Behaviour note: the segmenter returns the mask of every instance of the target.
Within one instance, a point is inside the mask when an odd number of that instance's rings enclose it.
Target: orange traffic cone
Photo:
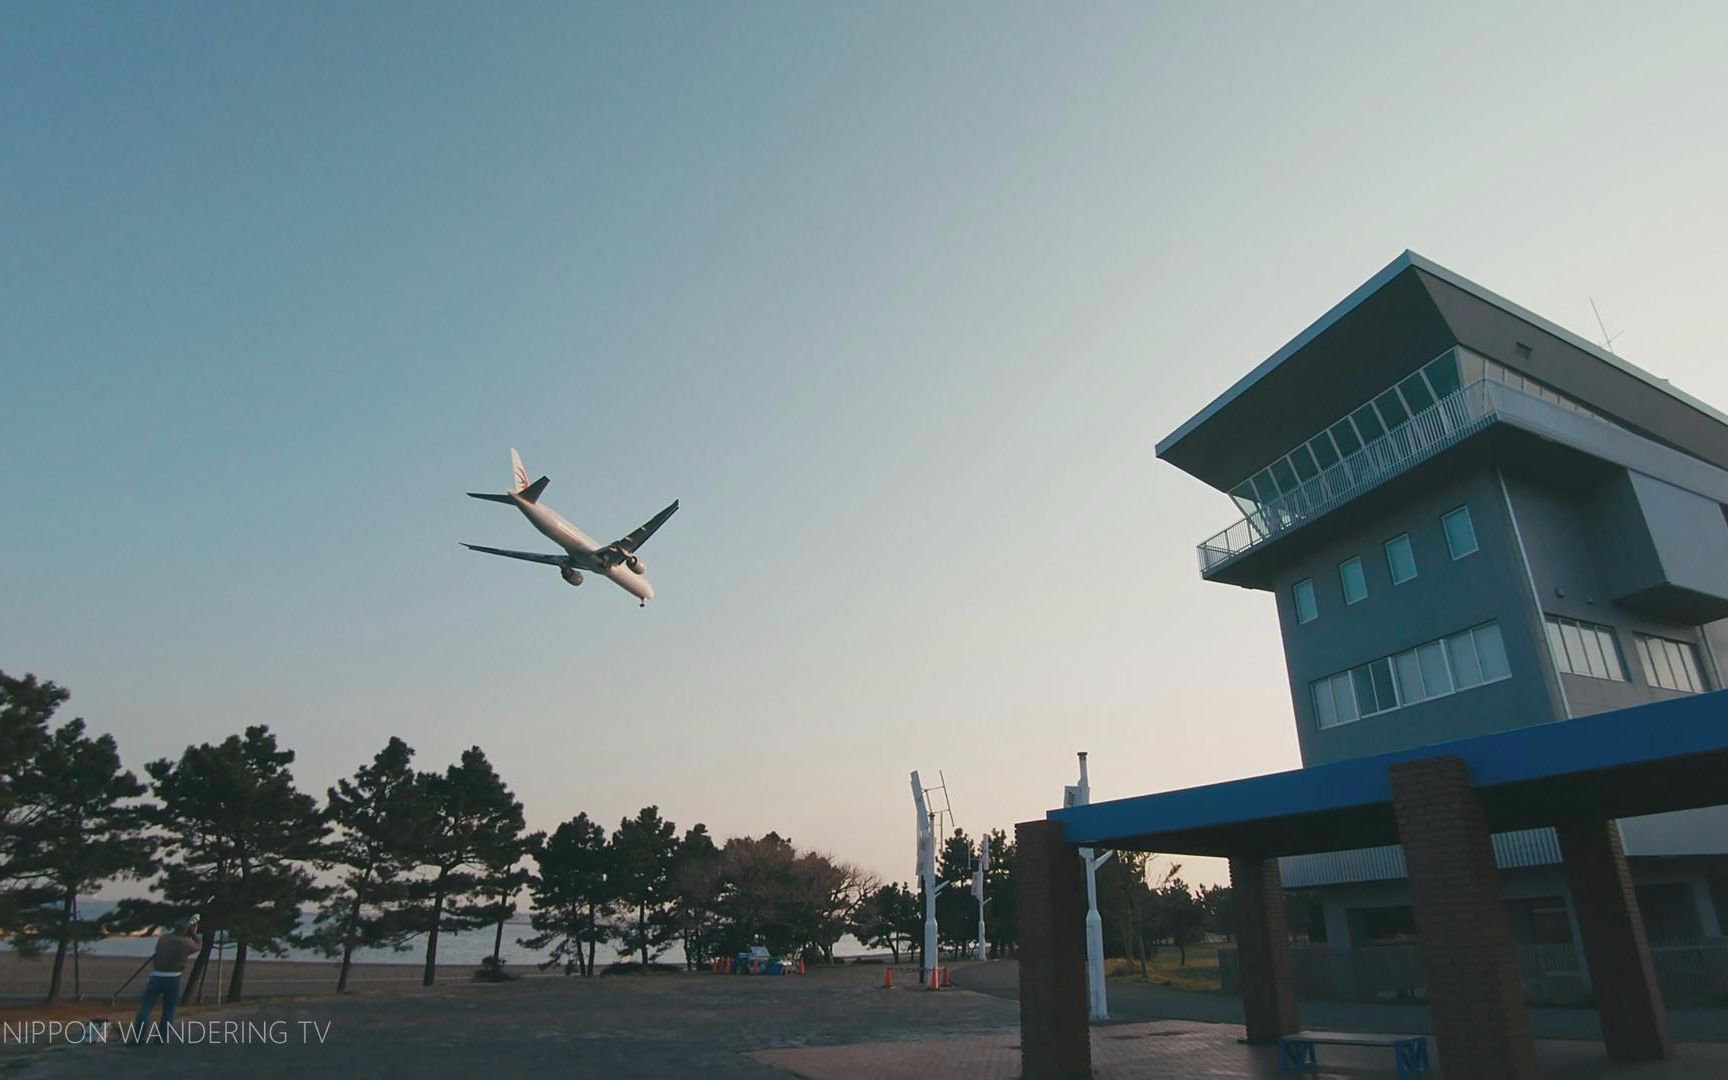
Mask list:
[[[796,967],[796,973],[801,976],[806,974],[806,966],[805,961],[802,957],[798,959]]]
[[[929,989],[935,991],[939,989],[939,969],[933,966],[930,970]]]
[[[950,977],[950,969],[947,965],[940,968],[941,976],[941,988],[948,988],[951,986]]]
[[[880,988],[885,989],[889,989],[893,987],[892,974],[892,969],[885,966],[882,983]]]

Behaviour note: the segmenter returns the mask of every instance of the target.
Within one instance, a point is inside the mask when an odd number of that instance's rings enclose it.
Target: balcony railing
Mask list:
[[[1203,576],[1263,544],[1349,500],[1486,427],[1496,418],[1487,380],[1479,380],[1466,385],[1276,499],[1261,503],[1258,510],[1200,544],[1197,552]]]

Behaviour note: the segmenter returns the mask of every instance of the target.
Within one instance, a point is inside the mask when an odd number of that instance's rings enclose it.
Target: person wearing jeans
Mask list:
[[[140,1042],[157,1033],[157,1029],[151,1022],[151,1014],[158,999],[162,1000],[162,1024],[165,1028],[172,1023],[181,990],[181,978],[186,960],[200,949],[200,940],[194,935],[196,920],[186,919],[176,924],[172,933],[159,936],[152,959],[150,975],[144,989],[134,1028]],[[150,1025],[148,1036],[145,1031],[146,1024]]]

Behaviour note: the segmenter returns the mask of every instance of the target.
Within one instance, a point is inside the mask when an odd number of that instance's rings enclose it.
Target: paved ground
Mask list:
[[[906,988],[880,990],[881,968],[858,967],[804,977],[760,978],[709,975],[526,980],[506,985],[471,984],[411,992],[361,994],[339,999],[317,998],[205,1013],[198,1019],[253,1022],[252,1041],[219,1045],[142,1046],[71,1046],[35,1054],[24,1073],[27,1080],[124,1075],[141,1078],[310,1076],[333,1074],[379,1077],[504,1076],[541,1073],[598,1077],[748,1078],[786,1080],[786,1073],[750,1056],[753,1051],[827,1044],[898,1041],[965,1034],[1014,1035],[1018,1026],[1017,1004],[1002,998],[965,992],[929,994]],[[324,1043],[301,1020],[330,1025]],[[264,1042],[259,1031],[281,1032],[283,1044]]]
[[[1243,1021],[1240,999],[1232,994],[1203,993],[1111,980],[1108,991],[1112,1016],[1115,1021],[1189,1020],[1240,1025]],[[1298,1003],[1302,1023],[1309,1028],[1378,1032],[1433,1032],[1426,1006],[1307,1001]],[[1532,1032],[1539,1039],[1600,1041],[1599,1019],[1593,1009],[1543,1009],[1530,1009]],[[1683,1042],[1728,1042],[1728,1009],[1670,1009],[1670,1026],[1676,1040]],[[1017,963],[1005,962],[955,967],[954,983],[971,990],[1017,1000]]]
[[[659,1077],[772,1080],[927,1080],[931,1077],[1010,1079],[1019,1073],[1018,1004],[1005,992],[1014,975],[1011,964],[957,969],[956,984],[988,985],[994,994],[958,989],[936,994],[908,988],[880,990],[881,968],[862,967],[780,979],[705,975],[531,980],[505,985],[452,985],[424,991],[297,999],[200,1014],[196,1019],[238,1026],[202,1029],[203,1045],[124,1047],[116,1043],[18,1052],[0,1065],[23,1069],[27,1080],[125,1075],[148,1078],[339,1075],[390,1077],[493,1076],[551,1073],[584,1077]],[[1242,1045],[1237,1024],[1169,1019],[1100,1025],[1092,1033],[1098,1080],[1274,1077],[1278,1075],[1271,1050]],[[1545,1073],[1557,1080],[1595,1080],[1602,1077],[1672,1080],[1728,1076],[1728,1044],[1692,1044],[1673,1062],[1633,1071],[1607,1070],[1598,1042],[1541,1043]],[[1323,1050],[1324,1077],[1392,1077],[1390,1051]],[[1161,995],[1134,992],[1117,995],[1118,1011],[1156,1008]],[[1176,994],[1191,1012],[1230,1001],[1221,995]]]
[[[1273,1048],[1242,1045],[1243,1029],[1236,1025],[1174,1021],[1097,1026],[1092,1033],[1093,1080],[1289,1080],[1290,1074],[1280,1073]],[[929,1080],[932,1076],[973,1080],[1012,1080],[1019,1076],[1019,1044],[1017,1035],[950,1037],[914,1042],[763,1051],[754,1055],[805,1080]],[[1606,1063],[1598,1044],[1574,1041],[1544,1041],[1537,1043],[1540,1063],[1546,1080],[1719,1080],[1728,1074],[1728,1046],[1712,1044],[1682,1046],[1676,1059],[1652,1065],[1617,1068]],[[1390,1049],[1321,1048],[1319,1071],[1307,1075],[1324,1080],[1393,1080],[1395,1074]],[[1446,1080],[1442,1071],[1435,1072],[1432,1080]]]

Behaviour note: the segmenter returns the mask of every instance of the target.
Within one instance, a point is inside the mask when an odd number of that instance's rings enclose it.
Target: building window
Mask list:
[[[1676,641],[1650,635],[1636,634],[1635,639],[1639,656],[1649,682],[1653,685],[1682,692],[1701,693],[1707,689],[1702,673],[1697,647],[1692,643]]]
[[[1511,677],[1499,624],[1492,622],[1311,682],[1317,727],[1326,729]]]
[[[1344,597],[1347,604],[1354,604],[1366,598],[1367,588],[1362,563],[1360,557],[1355,557],[1339,565],[1340,580]]]
[[[1401,584],[1418,576],[1408,534],[1403,534],[1387,542],[1385,548],[1391,579],[1394,585]]]
[[[1551,651],[1559,671],[1576,675],[1622,682],[1627,681],[1612,628],[1548,614],[1546,618],[1546,628]]]
[[[1468,507],[1464,505],[1444,515],[1441,519],[1451,558],[1457,560],[1476,552],[1479,547]]]
[[[1305,579],[1294,584],[1292,592],[1297,621],[1300,625],[1316,619],[1318,615],[1315,592],[1312,579]]]

